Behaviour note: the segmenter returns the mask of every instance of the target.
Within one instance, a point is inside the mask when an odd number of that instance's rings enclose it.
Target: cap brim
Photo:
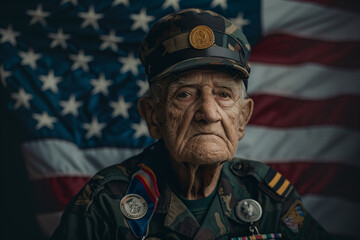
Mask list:
[[[191,58],[177,63],[166,69],[162,72],[151,79],[149,79],[149,82],[152,83],[158,80],[166,77],[172,74],[179,73],[190,70],[198,68],[210,67],[218,68],[222,68],[234,70],[239,73],[242,79],[244,80],[248,79],[249,73],[246,69],[237,62],[233,60],[227,58],[217,57],[194,57],[196,58]]]

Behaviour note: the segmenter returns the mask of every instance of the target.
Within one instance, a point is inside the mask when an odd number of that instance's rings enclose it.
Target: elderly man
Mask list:
[[[196,9],[189,9],[168,15],[157,22],[143,41],[140,52],[150,85],[150,95],[140,99],[138,103],[139,112],[146,121],[150,135],[159,141],[140,154],[118,165],[107,168],[96,175],[69,204],[63,216],[60,226],[53,235],[53,239],[281,239],[322,239],[328,237],[325,231],[304,209],[298,195],[290,183],[278,173],[263,163],[247,160],[234,158],[238,143],[244,136],[246,126],[252,114],[254,102],[246,96],[247,81],[250,70],[248,62],[250,47],[242,31],[229,21],[213,12]]]

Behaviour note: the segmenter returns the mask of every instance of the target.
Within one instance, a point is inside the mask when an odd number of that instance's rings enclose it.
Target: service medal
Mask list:
[[[262,209],[260,204],[256,201],[252,199],[245,199],[237,203],[236,210],[236,214],[239,219],[245,222],[249,223],[253,223],[257,221],[261,218],[262,214]]]
[[[128,194],[121,199],[120,204],[120,209],[124,216],[128,218],[129,219],[139,219],[145,216],[146,213],[148,209],[148,205],[143,197],[137,194]]]

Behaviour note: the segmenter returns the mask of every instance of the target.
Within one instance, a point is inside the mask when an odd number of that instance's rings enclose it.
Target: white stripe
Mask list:
[[[62,211],[60,212],[52,212],[44,214],[38,214],[36,215],[39,226],[42,231],[46,236],[46,237],[50,237],[54,232],[57,227],[60,223],[61,217],[63,212]]]
[[[53,176],[66,175],[66,176],[73,175],[80,176],[78,175],[92,176],[98,171],[108,166],[121,162],[129,157],[134,155],[140,152],[140,149],[132,149],[108,147],[87,149],[81,149],[71,142],[55,139],[46,139],[28,142],[25,142],[22,146],[22,151],[30,179],[34,179]]]
[[[340,69],[311,64],[296,66],[288,66],[252,63],[252,69],[249,80],[249,94],[261,94],[259,93],[271,94],[295,98],[312,99],[323,99],[348,94],[360,95],[360,70]]]
[[[263,34],[265,35],[277,32],[285,33],[308,38],[315,39],[338,41],[348,41],[346,40],[356,41],[360,40],[360,33],[359,29],[360,23],[360,15],[355,12],[341,10],[311,3],[294,1],[274,0],[262,0],[262,20]]]
[[[360,224],[360,204],[352,202],[337,198],[326,197],[322,196],[311,195],[307,195],[302,197],[303,203],[305,208],[325,229],[329,232],[336,234],[341,234],[346,236],[350,236],[357,237]]]
[[[337,127],[323,126],[300,128],[277,129],[255,126],[247,126],[245,136],[239,143],[236,155],[238,157],[266,162],[287,162],[293,160],[325,162],[339,162],[356,165],[360,165],[358,159],[360,155],[360,149],[358,145],[360,141],[360,132],[345,129]]]
[[[151,189],[151,190],[155,197],[156,199],[155,187],[154,189],[155,184],[152,180],[152,179],[147,172],[142,169],[141,169],[137,172],[141,174],[140,175],[144,177],[148,183]]]

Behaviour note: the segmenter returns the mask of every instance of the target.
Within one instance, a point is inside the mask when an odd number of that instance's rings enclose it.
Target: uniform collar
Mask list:
[[[232,164],[228,162],[224,164],[221,175],[219,179],[219,184],[218,191],[210,206],[207,214],[201,226],[199,224],[194,216],[181,200],[171,190],[166,180],[159,180],[160,183],[164,183],[159,186],[160,193],[160,197],[156,212],[157,214],[166,214],[164,225],[173,231],[186,236],[192,239],[196,239],[199,237],[209,239],[214,239],[230,233],[229,224],[229,219],[238,223],[245,224],[236,217],[235,211],[236,205],[239,199],[251,198],[249,194],[243,185],[239,182],[237,178],[231,178],[230,165]],[[244,187],[244,191],[240,190]]]

